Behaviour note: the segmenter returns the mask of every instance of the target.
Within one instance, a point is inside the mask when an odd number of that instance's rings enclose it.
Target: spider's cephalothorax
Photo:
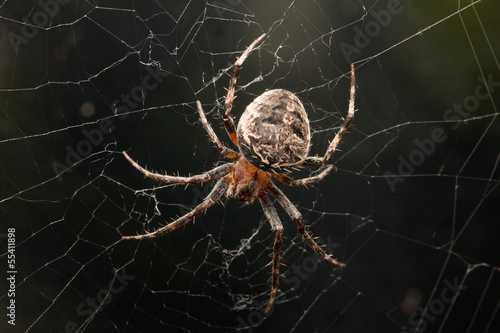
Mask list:
[[[123,239],[140,239],[160,236],[177,228],[202,213],[219,200],[225,193],[249,204],[257,197],[273,230],[276,234],[274,246],[272,266],[272,286],[270,298],[266,311],[270,310],[276,295],[278,284],[280,257],[280,249],[283,239],[283,226],[273,205],[266,192],[270,193],[296,223],[300,234],[310,247],[323,258],[338,266],[345,266],[334,259],[320,247],[306,229],[302,216],[298,210],[276,185],[272,181],[272,177],[290,186],[300,186],[320,181],[331,171],[332,165],[327,166],[319,173],[313,176],[296,180],[282,173],[294,168],[307,167],[319,167],[325,165],[333,153],[354,116],[355,81],[354,76],[354,66],[351,65],[351,82],[349,106],[347,117],[328,147],[324,157],[307,156],[310,144],[310,130],[307,115],[301,102],[293,93],[280,89],[267,91],[258,97],[247,107],[240,120],[237,131],[230,115],[239,69],[252,50],[266,35],[262,35],[250,45],[233,65],[233,71],[224,107],[223,120],[230,139],[239,149],[239,153],[225,146],[219,139],[206,119],[201,103],[197,100],[197,107],[203,125],[220,153],[233,161],[217,167],[202,174],[188,177],[172,176],[152,172],[142,167],[123,152],[128,161],[147,177],[167,183],[193,184],[217,180],[213,188],[204,200],[191,211],[172,222],[154,231],[134,236],[124,236]]]
[[[259,192],[263,191],[271,178],[271,174],[260,170],[249,162],[245,157],[241,156],[235,164],[233,175],[234,181],[229,189],[228,196],[233,196],[239,200],[249,204],[255,199]]]
[[[310,142],[310,136],[309,121],[305,110],[300,100],[291,92],[280,89],[275,89],[266,92],[254,99],[252,103],[247,106],[238,123],[237,132],[237,141],[240,152],[251,164],[264,171],[282,172],[303,162],[309,150]]]

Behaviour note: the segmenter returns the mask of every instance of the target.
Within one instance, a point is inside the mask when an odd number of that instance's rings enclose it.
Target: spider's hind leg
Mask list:
[[[274,246],[272,267],[272,288],[269,302],[265,312],[269,312],[274,302],[277,290],[279,278],[280,250],[283,238],[283,226],[275,209],[270,200],[264,192],[265,191],[261,191],[258,195],[259,200],[263,208],[265,214],[271,225],[272,229],[276,232],[276,236]]]
[[[301,214],[295,206],[291,202],[283,193],[282,191],[273,184],[269,182],[267,189],[275,196],[277,200],[289,215],[297,224],[298,230],[302,237],[315,252],[325,259],[336,265],[337,265],[342,267],[346,265],[332,258],[331,254],[326,253],[321,246],[319,246],[307,231]]]

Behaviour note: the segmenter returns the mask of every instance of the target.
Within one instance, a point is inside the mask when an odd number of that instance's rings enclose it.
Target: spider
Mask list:
[[[274,248],[272,263],[271,291],[266,313],[273,306],[278,286],[280,255],[280,250],[283,240],[283,226],[266,190],[271,194],[296,223],[301,236],[314,251],[329,262],[339,266],[345,266],[323,250],[308,232],[300,212],[273,182],[272,177],[290,186],[300,186],[320,181],[330,172],[333,166],[329,165],[317,175],[301,179],[293,179],[286,174],[292,169],[303,167],[320,167],[326,164],[333,153],[354,116],[355,82],[354,67],[351,63],[350,94],[349,107],[347,117],[328,147],[324,157],[308,156],[311,136],[308,117],[302,104],[296,95],[288,91],[280,89],[266,91],[247,106],[236,128],[230,114],[232,107],[238,73],[243,63],[257,44],[265,37],[264,33],[252,43],[235,62],[223,111],[223,121],[230,140],[238,147],[238,152],[225,146],[219,139],[207,120],[200,101],[196,102],[201,121],[209,136],[221,154],[234,161],[222,165],[202,174],[187,177],[173,176],[151,172],[137,163],[125,152],[122,153],[130,163],[147,177],[161,182],[183,184],[193,184],[218,180],[211,191],[201,203],[189,212],[157,230],[136,236],[124,236],[123,239],[143,239],[161,236],[178,228],[206,210],[218,201],[225,193],[228,198],[233,197],[249,205],[257,198],[275,234]]]

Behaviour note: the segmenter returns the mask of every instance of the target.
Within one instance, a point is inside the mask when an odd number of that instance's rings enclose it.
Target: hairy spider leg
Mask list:
[[[312,183],[321,181],[332,169],[334,165],[328,165],[327,167],[318,174],[314,176],[309,177],[300,179],[293,179],[293,178],[283,174],[273,174],[273,177],[286,184],[290,186],[299,186],[306,185]]]
[[[211,192],[207,195],[203,201],[192,210],[176,220],[168,224],[153,232],[140,235],[132,236],[123,236],[122,239],[142,239],[147,238],[158,237],[171,231],[191,220],[198,215],[204,212],[221,198],[221,197],[227,190],[232,178],[232,174],[230,174],[218,180]]]
[[[240,58],[239,57],[233,66],[233,72],[231,77],[227,95],[225,101],[223,119],[225,126],[227,132],[232,142],[237,146],[237,138],[235,125],[233,120],[230,115],[232,107],[237,79],[240,68],[250,53],[256,45],[258,43],[267,35],[263,34],[254,41],[243,53]]]
[[[282,191],[271,182],[268,182],[267,188],[280,204],[288,214],[297,224],[298,230],[302,237],[315,252],[328,261],[336,265],[343,267],[346,265],[333,259],[331,255],[326,253],[321,246],[319,246],[309,234],[305,228],[302,215],[301,214],[288,198],[284,195]]]
[[[197,101],[197,106],[200,117],[203,125],[208,134],[218,150],[220,151],[220,153],[229,158],[233,159],[237,159],[240,155],[231,149],[226,147],[219,139],[216,134],[213,130],[210,124],[207,120],[200,101]]]
[[[272,268],[272,276],[271,281],[272,288],[270,297],[266,312],[269,312],[274,302],[277,290],[279,278],[280,250],[281,245],[283,240],[283,226],[275,209],[271,201],[265,193],[262,191],[257,195],[266,216],[271,225],[272,230],[276,232],[276,236],[274,246]]]
[[[344,122],[334,138],[330,144],[322,160],[322,164],[325,164],[329,159],[336,149],[337,146],[350,124],[353,119],[355,111],[354,107],[355,97],[355,81],[354,64],[351,64],[351,73],[350,96],[348,113]]]
[[[218,179],[227,174],[231,172],[234,168],[234,163],[227,163],[202,174],[187,177],[177,176],[171,176],[164,174],[155,173],[148,170],[142,167],[129,156],[126,152],[121,152],[126,158],[133,166],[147,177],[155,180],[167,183],[193,184],[205,182],[212,180]]]

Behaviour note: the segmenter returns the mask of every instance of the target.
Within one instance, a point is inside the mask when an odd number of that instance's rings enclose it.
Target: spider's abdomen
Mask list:
[[[297,96],[286,90],[277,89],[267,91],[258,97],[248,106],[238,122],[237,135],[238,146],[241,153],[251,164],[262,170],[284,171],[301,163],[308,154],[310,143],[310,134],[309,121],[305,109]]]

